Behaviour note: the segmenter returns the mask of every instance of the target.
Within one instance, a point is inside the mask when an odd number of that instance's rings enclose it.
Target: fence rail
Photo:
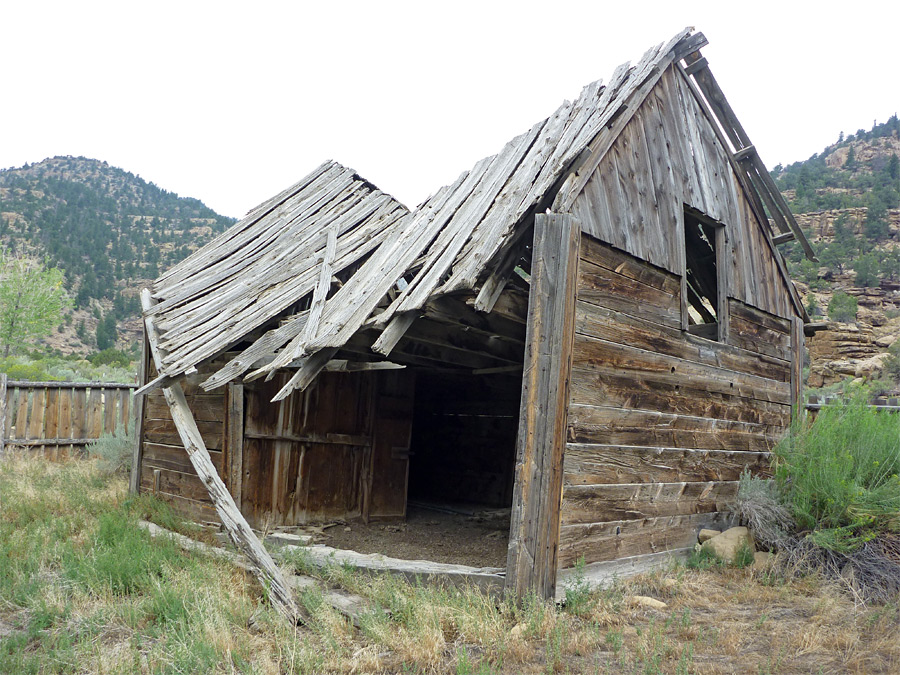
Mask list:
[[[9,446],[27,447],[53,458],[63,457],[83,450],[85,446],[105,433],[112,433],[119,427],[125,428],[130,424],[132,393],[137,386],[130,384],[90,382],[39,382],[7,380],[7,375],[0,372],[0,454]]]

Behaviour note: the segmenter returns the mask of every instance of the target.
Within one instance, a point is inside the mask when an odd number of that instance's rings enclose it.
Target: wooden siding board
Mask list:
[[[562,526],[577,524],[706,513],[726,510],[737,494],[738,481],[690,481],[692,482],[661,483],[568,485],[563,489]]]
[[[731,518],[724,512],[707,513],[612,521],[599,523],[564,525],[560,531],[560,568],[570,567],[582,557],[588,563],[691,547],[696,543],[698,531],[703,528],[721,529],[731,522]]]
[[[770,475],[770,452],[702,450],[666,447],[649,447],[568,443],[564,464],[566,485],[584,485],[650,482],[723,481],[736,481],[745,469],[757,475]]]

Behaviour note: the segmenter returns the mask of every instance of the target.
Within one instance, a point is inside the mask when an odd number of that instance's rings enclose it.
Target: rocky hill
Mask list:
[[[888,350],[900,337],[900,123],[895,115],[883,124],[874,124],[870,131],[860,130],[830,146],[808,160],[772,170],[773,175],[817,253],[819,264],[804,260],[798,245],[784,247],[791,273],[813,319],[828,322],[828,328],[807,341],[811,360],[808,383],[811,387],[829,386],[849,378],[881,381],[881,386],[893,392],[900,392],[900,385]]]
[[[86,354],[109,345],[110,338],[122,349],[136,344],[140,329],[138,292],[163,270],[175,263],[231,225],[235,221],[219,215],[195,199],[179,197],[135,175],[98,160],[69,156],[52,158],[17,168],[0,170],[0,244],[15,252],[22,252],[44,259],[63,270],[75,308],[66,316],[57,333],[45,340],[49,350]]]

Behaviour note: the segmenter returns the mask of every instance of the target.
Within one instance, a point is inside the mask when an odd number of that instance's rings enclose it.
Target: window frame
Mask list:
[[[684,203],[681,215],[680,231],[681,271],[681,313],[682,331],[709,341],[726,342],[728,337],[728,290],[726,268],[727,234],[726,224],[713,218],[690,204]],[[705,326],[710,324],[690,324],[687,276],[688,269],[686,243],[686,231],[688,216],[705,226],[713,228],[715,235],[714,247],[716,274],[716,326],[715,337],[704,335],[702,330],[697,330],[695,326]]]

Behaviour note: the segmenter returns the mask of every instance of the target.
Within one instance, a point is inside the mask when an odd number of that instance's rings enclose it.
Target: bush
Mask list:
[[[826,406],[819,413],[814,423],[808,426],[795,425],[791,435],[776,447],[776,479],[786,504],[800,531],[810,531],[809,537],[817,546],[841,553],[852,552],[881,532],[900,532],[900,415],[878,411],[868,406],[861,395],[855,399]]]
[[[99,458],[100,468],[109,473],[126,473],[130,468],[135,441],[134,430],[123,429],[120,424],[114,433],[103,433],[99,438],[88,445],[85,449],[90,456]]]
[[[850,322],[855,321],[858,308],[858,303],[856,298],[842,291],[836,291],[832,297],[828,305],[827,312],[829,318],[835,321],[842,322]]]
[[[118,349],[112,348],[108,348],[91,355],[86,358],[93,366],[111,365],[122,368],[128,368],[132,362],[132,358],[124,352]]]

